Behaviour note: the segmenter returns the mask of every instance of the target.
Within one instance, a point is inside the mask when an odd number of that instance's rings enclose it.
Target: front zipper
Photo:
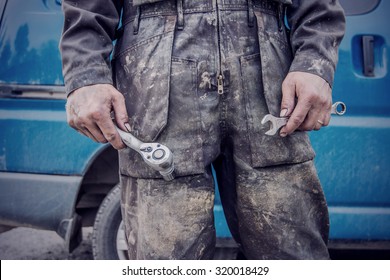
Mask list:
[[[220,17],[218,3],[219,0],[216,0],[216,7],[217,25],[218,53],[219,57],[218,59],[219,67],[218,65],[217,84],[217,88],[218,94],[222,95],[224,93],[223,84],[222,65],[222,57],[220,44],[221,40],[220,35]]]
[[[223,93],[223,78],[222,74],[218,74],[217,81],[217,86],[218,94],[222,95]]]

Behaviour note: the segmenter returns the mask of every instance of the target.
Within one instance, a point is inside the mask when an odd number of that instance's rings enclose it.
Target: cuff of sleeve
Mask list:
[[[304,54],[300,53],[302,54],[296,55],[290,68],[289,72],[305,72],[317,75],[324,79],[332,87],[333,85],[335,69],[335,65],[327,59],[322,57]]]
[[[72,76],[64,76],[65,84],[65,88],[67,96],[72,92],[77,89],[86,86],[96,84],[113,84],[112,74],[110,70],[106,65],[102,66],[98,66],[92,67],[87,68],[89,69],[84,69],[80,71],[72,71]]]

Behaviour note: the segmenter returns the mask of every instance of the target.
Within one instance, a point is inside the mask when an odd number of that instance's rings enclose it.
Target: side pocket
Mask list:
[[[185,59],[174,57],[172,59],[170,82],[170,90],[168,120],[168,124],[158,139],[163,143],[167,143],[172,150],[174,156],[175,170],[177,175],[182,176],[199,174],[204,172],[203,155],[203,140],[201,128],[201,123],[199,98],[197,88],[197,61]]]
[[[156,16],[141,19],[138,34],[133,33],[133,21],[125,22],[123,36],[118,40],[112,65],[115,75],[114,79],[117,89],[124,95],[130,124],[132,129],[132,134],[144,142],[155,142],[166,126],[168,121],[171,64],[173,43],[176,16]],[[160,174],[149,167],[138,153],[130,149],[121,149],[119,153],[119,161],[120,173],[125,176],[130,176],[140,178],[160,178]]]
[[[261,81],[261,73],[262,69],[259,54],[241,57],[240,59],[242,82],[246,100],[246,109],[248,121],[249,136],[252,162],[252,167],[262,167],[283,164],[304,162],[313,158],[314,154],[307,136],[306,132],[297,132],[287,137],[283,138],[277,135],[271,137],[264,133],[270,128],[261,124],[261,120],[264,115],[268,114],[267,104],[265,98]]]
[[[167,120],[166,125],[162,131],[158,135],[156,141],[168,146],[173,152],[175,168],[175,172],[177,176],[182,176],[200,174],[204,172],[201,124],[197,86],[197,62],[192,60],[183,59],[172,57],[171,61],[169,77],[169,93],[167,99]],[[149,167],[135,151],[128,149],[120,150],[119,156],[120,164],[120,174],[138,178],[161,178],[160,174]]]
[[[119,43],[124,50],[119,53],[113,61],[113,65],[116,75],[115,79],[117,88],[125,97],[127,110],[134,135],[144,142],[150,142],[156,139],[167,123],[169,101],[170,79],[170,73],[175,20],[175,16],[168,16],[166,17],[155,17],[147,19],[142,19],[144,27],[149,27],[154,25],[159,26],[162,30],[153,35],[150,34],[146,31],[140,30],[139,34],[135,36],[132,33],[130,28],[125,27],[124,31],[123,40]]]
[[[240,62],[243,87],[247,100],[246,105],[252,162],[252,167],[263,167],[282,164],[297,163],[306,161],[314,158],[314,152],[311,146],[307,133],[298,131],[287,137],[283,138],[278,135],[272,137],[264,134],[270,128],[261,124],[261,120],[263,116],[270,113],[278,117],[279,113],[282,95],[282,91],[281,87],[283,80],[287,74],[291,63],[292,57],[284,32],[278,32],[277,20],[274,16],[255,11],[258,25],[259,49],[260,54],[241,57]]]

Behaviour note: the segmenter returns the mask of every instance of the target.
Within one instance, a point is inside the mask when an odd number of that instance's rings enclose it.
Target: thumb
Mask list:
[[[294,80],[292,79],[290,74],[288,74],[284,81],[282,85],[282,97],[281,106],[280,117],[285,117],[291,114],[295,106],[296,100],[296,86]]]

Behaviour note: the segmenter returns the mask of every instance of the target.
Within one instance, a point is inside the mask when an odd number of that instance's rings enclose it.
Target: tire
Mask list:
[[[95,219],[93,230],[92,244],[93,258],[99,260],[109,260],[128,259],[127,252],[127,247],[121,214],[120,203],[121,191],[119,183],[109,192],[101,204]]]

